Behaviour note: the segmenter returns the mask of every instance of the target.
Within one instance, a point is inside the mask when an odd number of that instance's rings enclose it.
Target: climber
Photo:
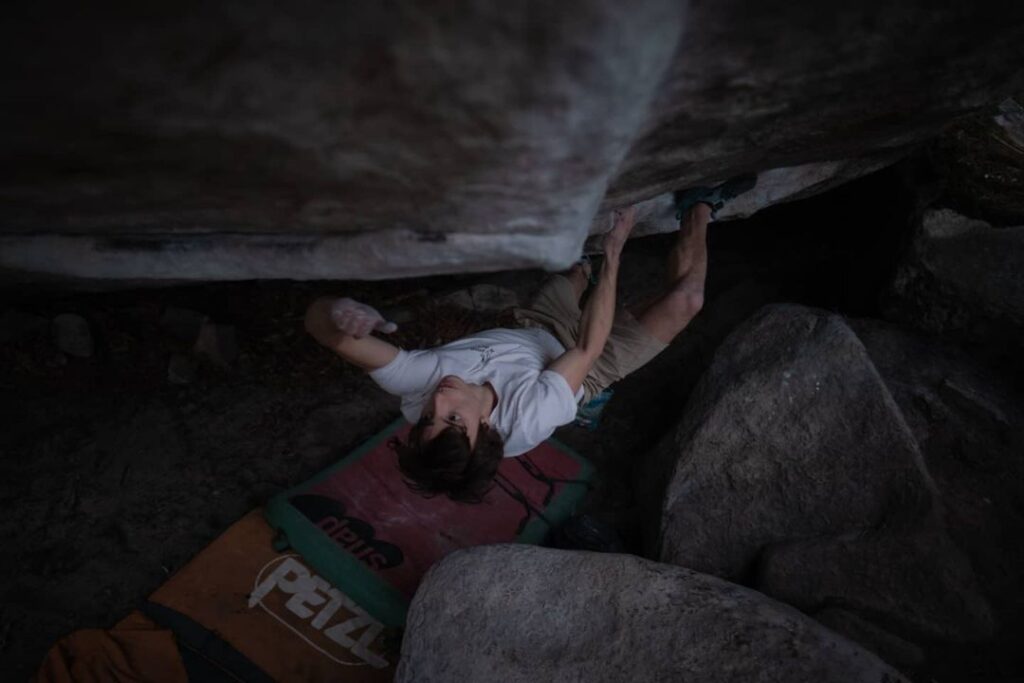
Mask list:
[[[590,279],[589,264],[581,261],[566,273],[550,277],[528,307],[515,309],[516,329],[491,329],[434,349],[405,351],[375,336],[373,332],[389,333],[398,329],[370,306],[348,299],[319,298],[308,307],[304,327],[319,343],[363,369],[385,390],[402,398],[402,414],[414,425],[405,441],[394,441],[403,474],[413,487],[428,495],[443,493],[453,500],[478,501],[490,486],[502,458],[524,454],[550,436],[556,428],[574,420],[578,406],[654,358],[701,311],[707,265],[706,230],[714,211],[726,200],[753,185],[745,180],[708,188],[699,188],[675,195],[680,225],[677,240],[668,257],[668,284],[662,295],[635,316],[623,308],[616,311],[615,294],[621,251],[635,223],[635,207],[613,213],[613,225],[604,238],[600,276],[583,310],[578,305]]]

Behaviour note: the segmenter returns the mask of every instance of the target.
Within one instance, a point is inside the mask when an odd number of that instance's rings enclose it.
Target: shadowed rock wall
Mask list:
[[[889,163],[955,117],[1020,88],[1024,30],[1020,5],[977,1],[937,10],[924,1],[892,7],[878,0],[843,12],[810,1],[697,3],[647,0],[626,5],[605,0],[496,4],[483,1],[349,4],[308,0],[282,9],[274,3],[181,3],[69,10],[40,4],[16,9],[4,26],[5,82],[0,118],[4,123],[0,266],[10,273],[134,279],[373,278],[532,266],[559,268],[575,259],[588,232],[600,230],[604,210],[649,199],[648,232],[671,226],[665,193],[746,172],[762,172],[761,188],[733,216],[828,187]]]

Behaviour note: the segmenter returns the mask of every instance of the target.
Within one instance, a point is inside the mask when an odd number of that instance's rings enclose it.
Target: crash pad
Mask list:
[[[408,426],[400,420],[320,475],[273,498],[264,511],[255,510],[236,522],[156,590],[138,611],[109,631],[80,630],[55,644],[35,680],[55,683],[99,671],[103,681],[147,680],[178,683],[183,679],[211,681],[279,681],[367,683],[394,679],[401,631],[407,604],[423,575],[435,561],[458,548],[497,542],[540,543],[551,527],[565,520],[585,491],[593,470],[588,462],[553,439],[524,455],[502,461],[495,486],[480,504],[467,505],[440,498],[426,499],[405,486],[387,440],[405,435]]]
[[[503,542],[540,543],[551,528],[565,520],[586,492],[593,470],[586,460],[556,440],[549,439],[526,454],[501,461],[494,486],[479,504],[456,503],[442,496],[427,498],[409,487],[398,470],[396,453],[388,444],[393,437],[404,438],[411,426],[399,419],[359,449],[316,477],[273,498],[264,509],[269,523],[280,532],[279,548],[292,547],[320,574],[383,624],[400,628],[404,623],[407,606],[424,574],[439,559],[460,548]]]
[[[397,658],[397,636],[389,650],[389,633],[354,602],[322,577],[295,552],[276,552],[272,546],[274,532],[257,509],[238,521],[155,591],[141,609],[147,616],[174,633],[191,679],[203,667],[229,673],[228,680],[324,682],[328,681],[363,682],[392,680]]]

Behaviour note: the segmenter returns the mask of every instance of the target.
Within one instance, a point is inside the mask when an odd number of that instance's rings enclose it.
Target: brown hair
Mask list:
[[[504,446],[501,436],[487,424],[481,424],[475,446],[471,448],[468,436],[457,427],[449,426],[430,440],[423,440],[423,431],[429,422],[422,420],[410,430],[407,441],[393,439],[388,443],[398,454],[399,467],[409,486],[426,497],[442,494],[457,502],[479,503],[490,488],[504,453]]]

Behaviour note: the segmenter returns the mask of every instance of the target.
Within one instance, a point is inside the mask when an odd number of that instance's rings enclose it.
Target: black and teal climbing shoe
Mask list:
[[[718,211],[724,206],[726,202],[748,191],[756,186],[757,178],[756,174],[747,174],[732,178],[714,187],[699,186],[675,192],[673,196],[676,209],[676,218],[681,221],[688,210],[698,203],[708,204],[711,208],[711,216],[714,220]]]

